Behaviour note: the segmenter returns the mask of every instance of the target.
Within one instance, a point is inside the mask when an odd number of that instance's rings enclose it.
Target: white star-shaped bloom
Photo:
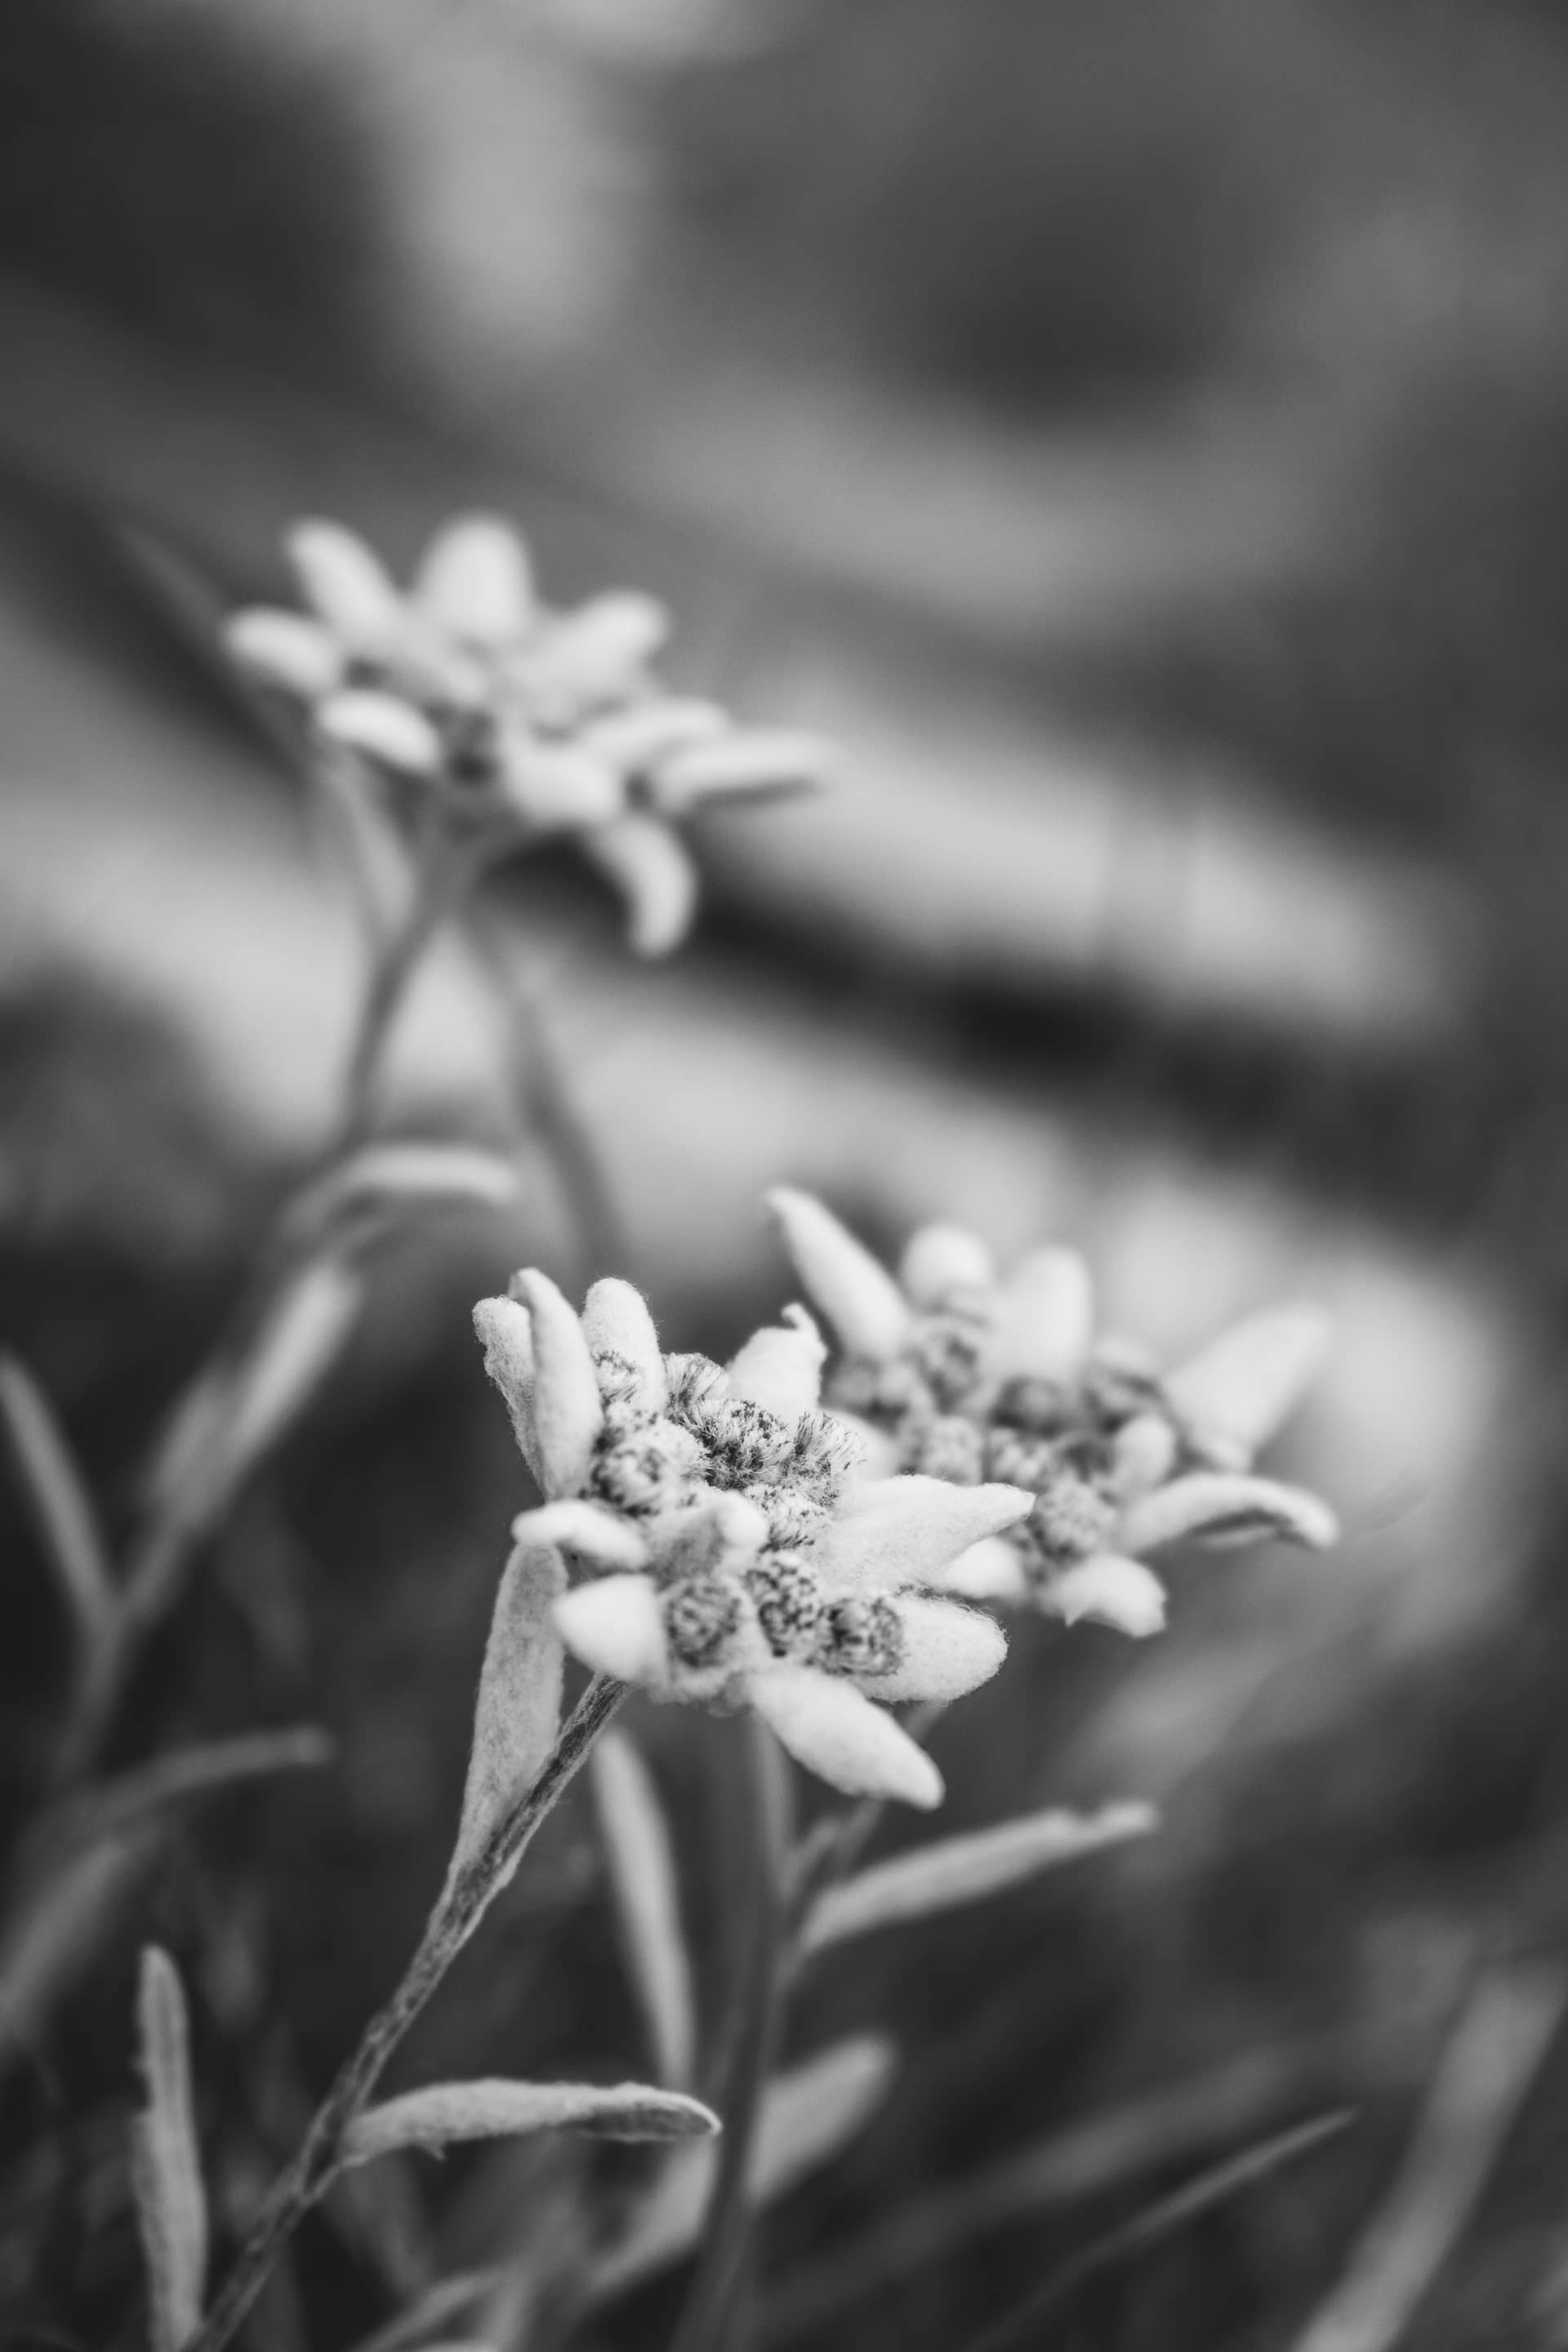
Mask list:
[[[1065,1247],[1037,1249],[1000,1277],[983,1242],[961,1227],[933,1223],[912,1235],[895,1277],[812,1195],[783,1189],[768,1196],[801,1282],[839,1342],[826,1401],[864,1432],[884,1463],[966,1484],[992,1476],[1029,1487],[1036,1498],[1028,1518],[1006,1535],[980,1541],[949,1573],[948,1589],[973,1598],[1034,1602],[1068,1622],[1095,1617],[1135,1636],[1157,1632],[1164,1621],[1165,1591],[1144,1558],[1181,1541],[1229,1546],[1274,1537],[1319,1549],[1337,1539],[1335,1516],[1315,1495],[1253,1473],[1254,1458],[1292,1411],[1321,1364],[1330,1335],[1326,1316],[1306,1304],[1274,1308],[1241,1323],[1176,1370],[1161,1375],[1138,1349],[1095,1338],[1091,1283],[1082,1258]]]
[[[312,520],[293,527],[286,544],[308,610],[251,608],[233,614],[225,632],[230,652],[250,675],[301,708],[322,742],[351,751],[375,772],[418,779],[458,826],[496,856],[553,835],[571,835],[626,900],[632,945],[641,953],[662,954],[684,938],[696,906],[696,875],[677,823],[706,805],[805,789],[822,782],[829,761],[825,746],[800,732],[740,729],[715,704],[670,693],[653,667],[668,634],[668,615],[656,601],[635,592],[609,592],[563,612],[541,602],[524,542],[504,520],[477,514],[457,520],[437,534],[404,592],[364,541],[337,523]]]
[[[695,1355],[665,1357],[641,1295],[619,1280],[595,1283],[579,1317],[548,1277],[531,1270],[517,1276],[510,1297],[481,1301],[474,1319],[544,1502],[516,1523],[519,1538],[558,1549],[564,1569],[555,1618],[564,1643],[584,1664],[666,1700],[757,1710],[799,1762],[844,1790],[933,1806],[942,1795],[937,1769],[887,1710],[897,1702],[952,1699],[989,1678],[1006,1647],[992,1619],[942,1591],[956,1561],[1030,1508],[1030,1495],[1001,1481],[963,1489],[924,1476],[863,1477],[843,1429],[817,1405],[824,1346],[808,1316],[756,1335],[726,1369]]]

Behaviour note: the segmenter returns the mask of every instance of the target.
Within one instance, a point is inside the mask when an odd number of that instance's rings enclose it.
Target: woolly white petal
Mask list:
[[[611,712],[591,720],[581,732],[584,743],[624,774],[642,774],[666,758],[725,733],[728,723],[719,706],[696,699],[660,696]]]
[[[1137,1556],[1185,1538],[1226,1547],[1279,1539],[1321,1549],[1336,1542],[1339,1530],[1333,1512],[1320,1498],[1298,1487],[1240,1474],[1201,1471],[1169,1482],[1129,1507],[1119,1522],[1116,1539]]]
[[[1324,1309],[1298,1303],[1261,1313],[1229,1329],[1173,1373],[1164,1383],[1170,1401],[1199,1443],[1215,1449],[1235,1466],[1245,1466],[1289,1416],[1321,1368],[1331,1342],[1331,1322]]]
[[[286,536],[286,548],[309,603],[343,643],[358,653],[379,653],[390,648],[404,623],[404,602],[377,556],[361,538],[342,526],[328,520],[311,520],[299,522]]]
[[[520,535],[507,520],[484,513],[455,519],[436,536],[420,563],[413,591],[415,603],[435,624],[468,643],[483,648],[501,648],[524,635],[537,610],[529,560]]]
[[[501,786],[509,806],[531,827],[540,831],[561,831],[602,825],[620,814],[624,801],[623,781],[604,759],[574,744],[542,742],[524,726],[515,725],[503,729],[499,748]]]
[[[869,1694],[887,1702],[953,1700],[976,1687],[996,1673],[1006,1654],[1006,1637],[991,1616],[952,1601],[921,1596],[906,1596],[895,1602],[904,1638],[901,1663],[892,1673],[866,1678]]]
[[[584,702],[619,700],[636,689],[647,665],[669,635],[668,612],[655,600],[638,592],[616,591],[598,595],[561,618],[552,628],[540,661],[540,674],[548,689]]]
[[[750,1401],[784,1420],[793,1421],[817,1406],[826,1348],[815,1321],[796,1307],[787,1327],[766,1327],[754,1333],[728,1366],[729,1389],[732,1397]]]
[[[814,1304],[827,1319],[846,1351],[881,1361],[893,1358],[907,1338],[911,1319],[910,1308],[893,1277],[816,1198],[791,1188],[776,1188],[765,1196],[796,1270]]]
[[[1070,1625],[1086,1619],[1097,1620],[1133,1638],[1144,1638],[1163,1629],[1166,1606],[1164,1589],[1156,1576],[1141,1561],[1109,1553],[1092,1557],[1053,1580],[1041,1594],[1040,1607]]]
[[[335,741],[383,765],[415,773],[432,773],[443,763],[441,740],[429,719],[414,705],[395,695],[370,688],[353,688],[331,693],[318,711],[318,724]]]
[[[1017,1602],[1027,1598],[1032,1589],[1018,1548],[999,1535],[983,1539],[964,1551],[943,1574],[943,1588],[950,1592],[974,1599]]]
[[[664,1689],[668,1681],[668,1655],[658,1597],[646,1575],[615,1574],[580,1585],[555,1602],[553,1615],[563,1640],[575,1656],[594,1671],[638,1686]]]
[[[984,1241],[965,1229],[950,1223],[931,1223],[916,1231],[906,1246],[898,1272],[901,1288],[918,1308],[937,1308],[957,1293],[991,1291],[996,1279],[992,1257]]]
[[[1080,1370],[1092,1334],[1092,1294],[1088,1269],[1079,1254],[1066,1248],[1049,1247],[1027,1255],[1004,1282],[997,1296],[994,1328],[986,1344],[986,1369],[998,1381],[1016,1376],[1058,1380],[1073,1378]]]
[[[680,944],[690,928],[698,901],[698,877],[693,862],[679,837],[660,819],[642,812],[631,812],[580,835],[580,846],[626,899],[629,919],[627,939],[635,953],[647,957],[663,956]]]
[[[609,1352],[630,1363],[638,1377],[637,1399],[650,1411],[662,1412],[668,1401],[668,1376],[653,1318],[643,1296],[631,1284],[614,1276],[595,1281],[586,1295],[582,1320],[584,1333],[594,1358]]]
[[[587,1500],[562,1499],[517,1516],[510,1529],[515,1542],[538,1547],[565,1548],[584,1555],[606,1570],[637,1570],[647,1567],[647,1547],[637,1528],[616,1512]]]
[[[223,637],[232,657],[267,684],[311,702],[333,688],[342,676],[344,661],[339,642],[320,621],[294,612],[258,608],[238,612],[224,622]]]
[[[845,1590],[873,1590],[909,1584],[945,1585],[949,1568],[967,1549],[1026,1516],[1035,1497],[1021,1487],[1000,1484],[961,1486],[921,1474],[858,1483],[845,1493],[837,1515],[818,1537],[812,1557],[827,1584]]]
[[[825,782],[834,761],[831,749],[817,738],[795,732],[737,730],[673,753],[659,763],[650,781],[650,797],[661,814],[684,816],[703,803],[731,799],[762,797],[810,789]]]
[[[603,1412],[593,1362],[580,1320],[555,1285],[543,1274],[530,1268],[515,1277],[515,1291],[531,1317],[535,1375],[532,1407],[542,1484],[548,1498],[577,1495],[587,1481],[595,1443],[603,1426]]]
[[[1118,1431],[1112,1442],[1113,1463],[1111,1483],[1116,1496],[1124,1505],[1152,1491],[1170,1476],[1178,1454],[1178,1436],[1165,1415],[1155,1411],[1137,1414]]]
[[[887,1713],[871,1702],[851,1683],[808,1666],[785,1666],[755,1675],[747,1685],[750,1702],[791,1754],[807,1769],[847,1793],[895,1800],[929,1811],[941,1802],[944,1789],[935,1765]]]
[[[543,1484],[533,1419],[533,1402],[536,1374],[531,1320],[526,1308],[510,1297],[482,1299],[473,1307],[473,1325],[485,1350],[485,1370],[507,1403],[520,1447],[538,1484]]]

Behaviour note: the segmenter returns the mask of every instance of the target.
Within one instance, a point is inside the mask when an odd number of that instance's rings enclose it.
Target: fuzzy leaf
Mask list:
[[[1147,1804],[1127,1802],[1109,1805],[1088,1816],[1053,1808],[969,1835],[945,1840],[868,1869],[820,1896],[808,1915],[804,1933],[804,1948],[813,1952],[858,1936],[980,1901],[1086,1853],[1151,1832],[1158,1818]]]
[[[1003,1536],[986,1538],[965,1549],[942,1575],[943,1589],[958,1596],[1017,1603],[1029,1598],[1030,1583],[1018,1547]]]
[[[154,1946],[142,1954],[138,2001],[141,2063],[147,2088],[147,2103],[132,2126],[132,2180],[149,2287],[153,2352],[177,2352],[200,2323],[207,2256],[207,2219],[192,2102],[185,2002],[177,1972],[169,1955]]]
[[[766,1194],[767,1204],[779,1223],[787,1251],[812,1302],[827,1319],[845,1351],[884,1361],[896,1354],[910,1331],[910,1310],[894,1278],[817,1199],[791,1188],[778,1188]]]
[[[83,1479],[49,1403],[29,1371],[17,1358],[0,1356],[0,1412],[48,1561],[83,1649],[91,1650],[103,1636],[116,1608],[115,1591],[96,1515]]]
[[[610,2086],[566,2084],[542,2084],[493,2078],[429,2085],[373,2106],[356,2117],[344,2139],[342,2161],[353,2166],[399,2149],[419,2147],[437,2153],[453,2142],[564,2129],[622,2141],[668,2141],[705,2136],[720,2129],[719,2118],[703,2103],[681,2094],[632,2083]]]
[[[560,1722],[563,1651],[551,1612],[565,1583],[560,1554],[549,1546],[520,1540],[511,1552],[498,1591],[479,1683],[473,1738],[460,1820],[447,1881],[448,1890],[479,1861],[500,1822],[532,1786],[555,1743]]]
[[[668,2088],[682,2089],[692,2080],[696,2053],[696,2016],[690,1964],[681,1924],[678,1882],[669,1832],[654,1780],[634,1742],[613,1728],[602,1735],[591,1755],[590,1769],[608,1874],[618,1917],[623,1947],[660,2082]]]

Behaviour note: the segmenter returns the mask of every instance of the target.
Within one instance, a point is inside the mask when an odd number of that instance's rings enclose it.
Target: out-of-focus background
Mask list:
[[[777,2205],[753,2315],[757,2341],[947,2352],[1028,2286],[1212,2161],[1305,2116],[1352,2111],[1331,2146],[1068,2292],[1050,2340],[1107,2349],[1289,2344],[1383,2227],[1432,2250],[1432,2284],[1399,2324],[1422,2347],[1568,2346],[1563,2059],[1510,2076],[1510,1988],[1551,1986],[1562,1958],[1564,1315],[1568,1315],[1568,29],[1542,5],[1120,0],[9,0],[0,29],[0,1218],[5,1333],[53,1394],[118,1523],[157,1412],[221,1320],[257,1232],[327,1119],[354,1000],[353,919],[318,829],[165,583],[172,556],[230,601],[280,590],[279,532],[299,513],[339,515],[405,565],[443,515],[479,504],[516,516],[557,596],[625,581],[671,604],[677,677],[844,746],[833,799],[710,821],[698,938],[668,970],[630,961],[612,907],[569,861],[501,877],[491,898],[604,1157],[626,1271],[650,1290],[673,1343],[724,1351],[785,1283],[757,1207],[768,1181],[814,1186],[884,1245],[933,1213],[976,1223],[1004,1255],[1058,1234],[1090,1253],[1113,1320],[1172,1352],[1281,1293],[1333,1306],[1339,1353],[1287,1461],[1342,1508],[1342,1551],[1184,1564],[1163,1641],[1024,1625],[1005,1677],[940,1731],[955,1827],[1041,1802],[1146,1794],[1164,1809],[1160,1839],[842,1963],[803,2007],[796,2046],[874,2026],[904,2053],[887,2099],[846,2156]],[[237,2210],[412,1941],[440,1871],[500,1544],[526,1483],[473,1360],[467,1306],[526,1257],[575,1286],[597,1271],[542,1158],[514,1215],[447,1220],[383,1263],[367,1328],[310,1428],[257,1484],[137,1685],[120,1748],[310,1716],[340,1743],[333,1770],[217,1801],[128,1871],[108,1924],[54,1956],[47,2016],[0,2021],[0,2287],[15,2343],[131,2346],[141,2325],[122,2157],[135,1947],[168,1941],[193,1982],[207,2143]],[[409,2054],[409,2068],[638,2070],[587,1811],[571,1811]],[[375,2209],[309,2232],[255,2339],[281,2352],[354,2343],[431,2277],[523,2248],[551,2200],[527,2168],[498,2156],[411,2175]],[[397,1118],[409,1130],[494,1132],[508,1051],[473,968],[455,950],[429,975],[399,1043]],[[19,1819],[62,1688],[60,1633],[7,1485],[0,1773]],[[702,1950],[722,1946],[703,1760],[724,1730],[650,1716],[637,1726],[677,1803]],[[605,2345],[661,2341],[672,2288],[658,2279],[584,2324]]]

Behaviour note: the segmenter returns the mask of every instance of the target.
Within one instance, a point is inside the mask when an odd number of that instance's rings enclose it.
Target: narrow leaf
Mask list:
[[[540,2084],[493,2078],[426,2086],[367,2109],[351,2125],[343,2144],[343,2162],[360,2164],[397,2149],[418,2147],[437,2153],[452,2142],[563,2129],[621,2141],[668,2141],[708,2135],[719,2130],[719,2118],[697,2099],[648,2085]]]
[[[216,1517],[238,1485],[298,1418],[332,1366],[358,1314],[364,1286],[358,1273],[336,1257],[316,1259],[299,1269],[264,1318],[247,1351],[237,1365],[213,1365],[196,1378],[174,1410],[151,1473],[148,1491],[158,1517],[193,1532],[204,1529]]]
[[[158,1850],[155,1837],[117,1837],[71,1853],[58,1865],[12,1899],[10,1920],[0,1947],[0,2078],[25,2053],[58,2006],[92,1969]]]
[[[8,1355],[0,1358],[0,1413],[48,1560],[83,1648],[90,1649],[100,1640],[115,1609],[115,1596],[105,1549],[85,1483],[50,1405],[34,1378],[19,1360]]]
[[[803,1937],[804,1948],[812,1953],[854,1937],[976,1902],[1087,1853],[1151,1832],[1158,1819],[1151,1806],[1131,1801],[1106,1805],[1089,1815],[1053,1808],[972,1834],[944,1840],[873,1867],[821,1895],[807,1916]]]
[[[524,1541],[515,1544],[499,1587],[479,1686],[473,1738],[458,1831],[447,1875],[447,1889],[479,1861],[497,1829],[531,1788],[553,1748],[561,1718],[563,1652],[552,1611],[566,1582],[560,1553],[552,1547]]]
[[[375,1144],[362,1150],[303,1195],[289,1222],[297,1232],[321,1232],[350,1211],[426,1202],[468,1202],[503,1209],[516,1200],[520,1180],[515,1163],[500,1154],[470,1145],[411,1141]]]
[[[207,2255],[207,2220],[192,2101],[185,2003],[177,1971],[167,1953],[153,1946],[143,1951],[138,1997],[141,2060],[147,2088],[147,2104],[132,2126],[132,2179],[149,2285],[153,2352],[177,2352],[200,2323]]]
[[[625,1954],[659,2081],[672,2089],[687,2086],[692,2079],[697,2045],[691,1969],[680,1918],[679,1892],[671,1839],[655,1783],[635,1744],[613,1728],[600,1737],[589,1762],[605,1860]]]

